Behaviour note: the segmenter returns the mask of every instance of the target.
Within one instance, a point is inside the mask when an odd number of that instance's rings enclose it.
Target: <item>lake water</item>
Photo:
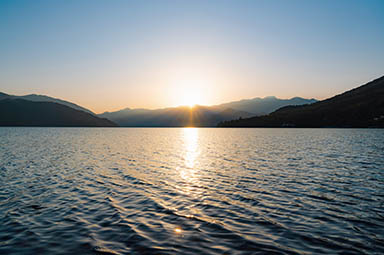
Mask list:
[[[138,128],[0,128],[0,254],[384,254],[384,130],[376,129],[248,129]]]

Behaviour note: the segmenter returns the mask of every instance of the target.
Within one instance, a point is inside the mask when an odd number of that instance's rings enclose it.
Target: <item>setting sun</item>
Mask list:
[[[196,105],[202,105],[207,104],[207,92],[210,84],[206,81],[201,79],[190,79],[186,80],[175,82],[175,84],[172,91],[173,91],[175,103],[176,106],[188,106],[192,108]]]
[[[184,91],[182,95],[180,95],[180,105],[183,105],[191,107],[191,108],[197,104],[201,104],[202,97],[200,92],[194,89],[190,88]]]

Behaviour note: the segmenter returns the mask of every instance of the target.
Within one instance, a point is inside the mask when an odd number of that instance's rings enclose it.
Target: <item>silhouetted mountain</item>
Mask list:
[[[21,99],[9,99],[0,100],[0,126],[49,126],[72,127],[76,126],[87,127],[112,127],[117,125],[109,120],[100,118],[86,112],[74,109],[62,104],[50,102],[37,102]]]
[[[307,99],[296,97],[289,99],[281,99],[271,96],[269,97],[248,99],[237,101],[226,103],[215,106],[216,107],[225,108],[229,108],[241,111],[252,113],[256,116],[257,115],[263,115],[268,114],[282,107],[290,105],[301,105],[313,103],[318,101],[315,99]]]
[[[152,127],[181,126],[216,126],[219,122],[227,120],[250,117],[259,114],[271,112],[282,106],[291,105],[300,105],[317,101],[314,99],[305,99],[296,97],[291,99],[279,99],[275,97],[267,97],[265,98],[257,98],[233,102],[212,106],[195,106],[192,110],[188,107],[178,107],[152,110],[146,109],[131,109],[127,108],[116,112],[107,112],[98,115],[98,116],[110,119],[121,126],[141,126]],[[252,111],[246,111],[243,109],[248,109]]]
[[[384,76],[364,85],[328,99],[308,105],[300,106],[290,106],[284,107],[268,115],[264,116],[256,117],[245,119],[228,121],[220,123],[219,126],[226,127],[384,127]]]
[[[211,126],[216,126],[221,121],[242,117],[249,117],[254,115],[249,113],[230,109],[225,109],[202,106],[196,106],[191,109],[190,107],[178,107],[153,110],[143,109],[128,109],[130,108],[115,112],[108,112],[98,115],[101,117],[107,118],[122,126],[151,127],[171,127],[194,126],[206,127]]]
[[[48,97],[50,96],[32,94],[23,96],[18,96],[10,95],[3,93],[0,92],[0,100],[8,98],[11,99],[22,99],[37,102],[52,102],[62,104],[77,110],[79,110],[90,113],[90,114],[94,115],[96,114],[89,110],[76,104],[63,100],[56,98]]]

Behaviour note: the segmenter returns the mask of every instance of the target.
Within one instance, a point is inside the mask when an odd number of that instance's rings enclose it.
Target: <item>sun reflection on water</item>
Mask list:
[[[184,131],[184,142],[186,151],[186,155],[185,157],[186,161],[185,163],[188,168],[193,168],[195,165],[195,161],[198,154],[198,129],[196,128],[186,128],[182,131]]]
[[[180,234],[182,233],[182,229],[179,227],[178,227],[174,229],[175,233]]]
[[[194,182],[196,178],[195,179],[195,174],[196,160],[198,156],[199,152],[198,135],[198,129],[196,128],[184,128],[183,130],[182,137],[184,144],[184,166],[179,167],[180,171],[180,176],[187,182]]]

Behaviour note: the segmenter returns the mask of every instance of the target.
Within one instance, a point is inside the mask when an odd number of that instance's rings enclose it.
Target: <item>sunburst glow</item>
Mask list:
[[[197,104],[202,104],[201,93],[195,89],[191,88],[186,88],[182,95],[180,95],[180,105],[185,105],[191,107],[191,108]]]
[[[175,100],[175,105],[180,106],[188,106],[192,107],[196,105],[204,105],[210,103],[207,101],[208,91],[210,85],[208,80],[203,79],[192,78],[188,79],[181,79],[174,82],[173,88],[173,92]]]

